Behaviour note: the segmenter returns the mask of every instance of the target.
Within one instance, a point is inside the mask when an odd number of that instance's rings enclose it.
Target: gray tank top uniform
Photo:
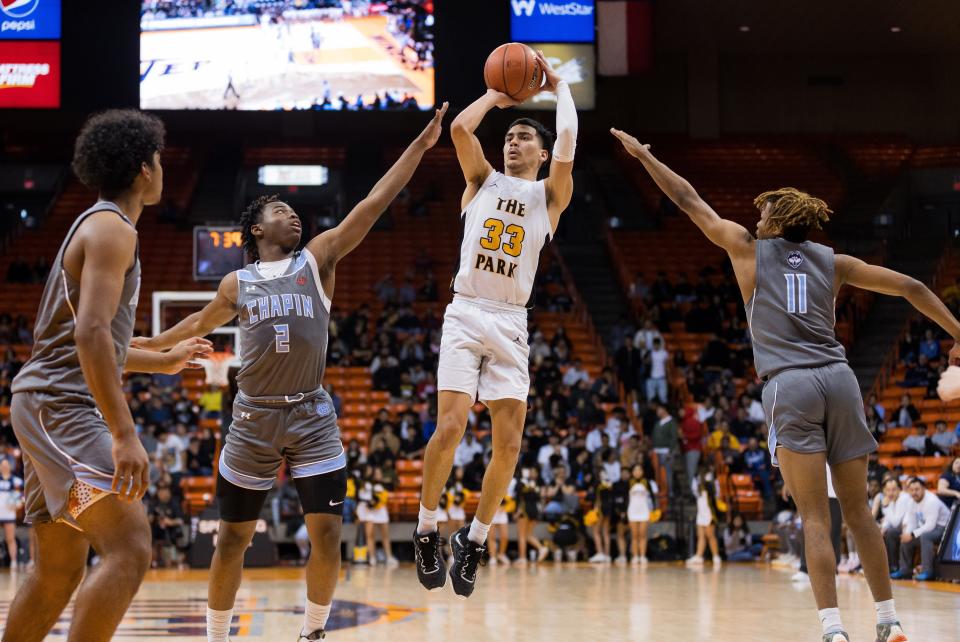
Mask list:
[[[78,479],[103,490],[110,491],[113,473],[111,434],[96,406],[81,369],[74,336],[80,295],[80,283],[68,274],[63,265],[65,250],[81,224],[93,213],[105,211],[113,211],[128,224],[133,225],[116,204],[101,200],[77,217],[68,232],[54,261],[43,292],[35,324],[32,355],[12,382],[13,399],[11,411],[14,429],[25,456],[25,488],[27,516],[33,521],[59,520],[65,511],[71,486]],[[133,258],[133,265],[125,274],[120,300],[111,322],[111,330],[116,360],[117,378],[121,378],[129,344],[133,332],[140,287],[140,265],[138,251]]]
[[[239,393],[234,403],[233,420],[221,457],[220,474],[231,483],[252,490],[270,490],[284,458],[291,467],[291,475],[296,478],[327,473],[345,467],[346,461],[331,397],[321,386],[327,351],[330,302],[323,290],[316,261],[309,251],[296,252],[284,274],[274,278],[266,278],[253,263],[238,271],[238,310],[241,335],[241,365],[237,378]]]
[[[813,242],[794,243],[781,238],[756,240],[756,288],[746,308],[757,374],[766,382],[763,392],[763,404],[769,428],[769,447],[775,463],[777,445],[799,453],[826,452],[829,463],[838,463],[859,457],[876,449],[876,443],[866,426],[859,384],[848,364],[843,346],[835,337],[835,257],[832,248]]]

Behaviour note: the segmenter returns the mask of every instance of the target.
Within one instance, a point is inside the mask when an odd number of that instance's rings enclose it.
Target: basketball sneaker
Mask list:
[[[313,632],[308,635],[301,634],[298,638],[298,642],[311,642],[325,639],[325,633],[323,629],[320,629]]]
[[[850,639],[846,632],[840,632],[824,634],[821,642],[850,642]]]
[[[431,591],[441,590],[444,586],[446,581],[446,566],[442,558],[439,532],[435,531],[425,534],[418,534],[415,529],[413,538],[416,568],[419,581],[424,588]]]
[[[471,595],[475,587],[477,569],[487,548],[468,539],[469,526],[464,526],[453,535],[450,540],[453,553],[453,562],[449,571],[455,593],[462,598],[466,599]]]
[[[876,642],[908,642],[908,638],[904,633],[899,622],[895,622],[888,624],[877,624],[876,628],[877,632]]]

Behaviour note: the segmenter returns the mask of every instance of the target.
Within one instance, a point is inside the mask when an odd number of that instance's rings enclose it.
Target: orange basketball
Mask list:
[[[484,79],[487,87],[506,94],[515,100],[522,102],[539,91],[542,83],[542,73],[534,51],[527,45],[513,42],[499,46],[489,55],[484,66]]]

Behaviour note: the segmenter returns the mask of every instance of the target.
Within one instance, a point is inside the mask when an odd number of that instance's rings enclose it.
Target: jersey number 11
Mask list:
[[[787,284],[787,312],[793,314],[807,314],[807,274],[801,274],[787,273],[784,274]]]

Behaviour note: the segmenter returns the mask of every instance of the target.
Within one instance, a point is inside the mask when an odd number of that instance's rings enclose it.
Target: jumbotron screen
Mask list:
[[[345,111],[390,110],[427,110],[434,106],[433,0],[389,0],[376,3],[364,0],[141,0],[140,107],[146,109],[184,109],[272,111],[291,110]]]

